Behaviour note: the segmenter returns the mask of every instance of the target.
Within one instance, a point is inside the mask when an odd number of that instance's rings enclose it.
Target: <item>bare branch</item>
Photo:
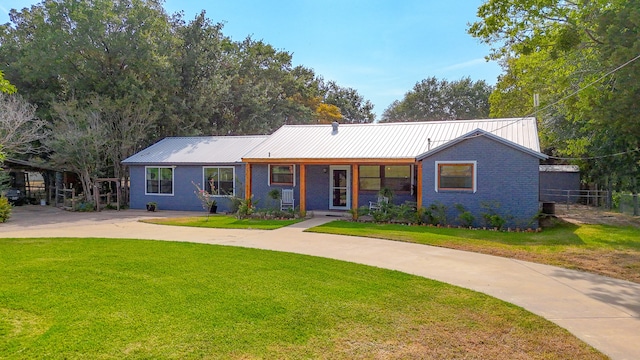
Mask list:
[[[4,94],[0,94],[0,143],[7,154],[36,154],[42,152],[43,148],[39,142],[47,136],[46,122],[36,117],[35,113],[36,107],[30,104],[20,96],[15,94],[10,95]]]

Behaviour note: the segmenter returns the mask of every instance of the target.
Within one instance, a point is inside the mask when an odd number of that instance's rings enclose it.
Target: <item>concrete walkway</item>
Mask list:
[[[8,223],[0,224],[0,237],[89,237],[134,238],[181,241],[248,247],[320,256],[396,270],[429,278],[481,292],[517,305],[554,322],[614,359],[640,359],[640,284],[554,267],[505,258],[415,244],[355,237],[309,233],[303,233],[305,229],[336,219],[329,217],[318,217],[278,230],[226,230],[163,226],[140,223],[137,219],[153,217],[189,216],[194,213],[174,212],[149,213],[144,211],[130,210],[118,212],[113,211],[98,213],[69,213],[46,207],[35,207],[14,210],[14,216]]]

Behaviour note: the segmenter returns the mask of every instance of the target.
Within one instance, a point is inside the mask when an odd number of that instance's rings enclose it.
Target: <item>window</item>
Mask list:
[[[204,167],[204,188],[210,195],[235,196],[235,172],[233,167]]]
[[[289,185],[294,186],[294,180],[295,176],[294,169],[294,165],[270,165],[269,167],[270,185]]]
[[[146,167],[146,194],[166,194],[173,195],[173,167]]]
[[[436,191],[447,190],[453,190],[476,191],[476,162],[436,162]]]
[[[380,191],[382,182],[380,172],[380,166],[370,166],[359,166],[359,177],[360,183],[359,188],[362,190],[371,190]]]
[[[412,183],[412,165],[386,165],[363,165],[359,167],[359,186],[361,190],[379,191],[381,188],[386,187],[395,192],[410,192]]]

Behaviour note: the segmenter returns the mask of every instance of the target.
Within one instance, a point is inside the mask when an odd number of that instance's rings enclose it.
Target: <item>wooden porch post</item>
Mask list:
[[[306,177],[306,168],[305,164],[300,164],[300,212],[302,213],[306,212],[306,182],[307,184]]]
[[[352,187],[351,204],[351,208],[355,210],[357,210],[359,205],[358,203],[359,183],[358,179],[359,177],[359,168],[357,164],[353,164],[352,167]],[[354,219],[357,219],[357,211],[353,212]]]
[[[418,209],[422,208],[422,204],[423,182],[423,171],[422,173],[423,166],[423,162],[419,161],[417,165],[417,178],[416,191],[417,207]]]
[[[251,180],[252,178],[252,167],[250,163],[247,163],[245,169],[245,199],[248,200],[251,198],[252,186]]]

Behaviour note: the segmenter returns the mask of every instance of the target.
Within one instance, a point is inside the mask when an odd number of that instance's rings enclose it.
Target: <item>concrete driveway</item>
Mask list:
[[[248,247],[320,256],[402,271],[478,291],[520,306],[565,328],[581,339],[614,359],[640,359],[640,284],[554,267],[505,258],[415,244],[364,238],[310,233],[303,233],[305,229],[336,219],[329,217],[318,217],[278,230],[226,230],[163,226],[140,223],[139,218],[186,216],[196,213],[162,211],[155,213],[137,210],[109,211],[98,213],[71,213],[49,207],[25,206],[15,208],[12,218],[6,223],[0,225],[0,237],[89,237],[134,238],[193,242]]]

